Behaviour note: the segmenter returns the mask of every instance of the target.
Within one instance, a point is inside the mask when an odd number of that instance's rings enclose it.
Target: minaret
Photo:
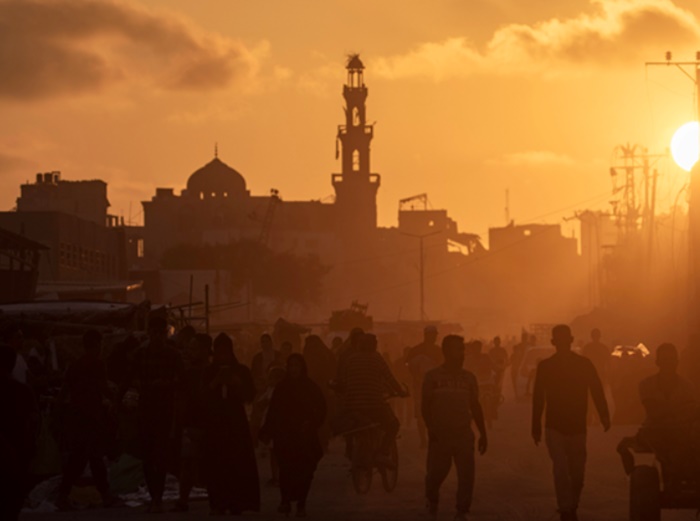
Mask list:
[[[368,90],[364,83],[363,74],[364,66],[358,55],[350,55],[346,67],[348,73],[347,82],[344,86],[343,95],[346,103],[345,110],[345,125],[339,125],[337,137],[342,148],[342,174],[332,174],[332,181],[336,194],[336,213],[338,230],[345,235],[360,235],[376,229],[377,223],[376,194],[380,184],[380,176],[370,172],[370,143],[373,137],[373,126],[366,123],[366,101]]]

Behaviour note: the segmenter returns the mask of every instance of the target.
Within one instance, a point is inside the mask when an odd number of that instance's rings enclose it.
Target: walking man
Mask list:
[[[557,324],[552,331],[552,343],[557,350],[554,355],[540,362],[536,374],[533,396],[532,436],[536,445],[540,443],[542,436],[542,417],[546,404],[545,427],[545,441],[553,466],[554,480],[560,519],[564,521],[577,521],[577,511],[584,480],[586,457],[586,445],[587,411],[589,392],[606,433],[610,427],[609,411],[600,379],[591,361],[571,351],[573,339],[569,326]]]
[[[146,512],[155,514],[164,512],[162,500],[164,494],[169,452],[173,442],[172,436],[176,397],[176,390],[183,372],[183,363],[179,352],[168,343],[168,324],[164,318],[156,316],[149,321],[149,342],[136,352],[134,358],[134,383],[138,385],[139,394],[138,411],[139,432],[141,440],[141,453],[145,480],[152,500]]]
[[[474,375],[463,368],[465,352],[464,338],[454,335],[448,335],[443,339],[442,346],[444,364],[426,373],[422,390],[422,415],[427,427],[429,440],[427,462],[426,488],[427,506],[430,515],[436,518],[438,509],[440,487],[450,471],[453,460],[457,470],[458,484],[456,521],[466,520],[472,500],[475,473],[474,446],[475,438],[470,425],[473,419],[479,432],[478,450],[481,455],[486,452],[488,444],[483,412],[479,400],[478,384]]]

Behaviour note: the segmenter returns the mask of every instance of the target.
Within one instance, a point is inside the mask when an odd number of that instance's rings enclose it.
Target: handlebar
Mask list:
[[[410,397],[410,393],[409,388],[405,383],[400,383],[401,389],[402,387],[402,392],[400,393],[393,390],[384,394],[386,399],[395,398],[406,398]],[[328,388],[336,392],[341,393],[343,392],[343,390],[336,380],[330,380],[327,384]]]

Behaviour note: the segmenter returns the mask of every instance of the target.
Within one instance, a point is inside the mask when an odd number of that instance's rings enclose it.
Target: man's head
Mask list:
[[[189,324],[181,329],[178,333],[177,337],[178,341],[181,345],[181,347],[186,348],[189,344],[190,340],[194,338],[196,334],[196,331],[194,327]]]
[[[230,337],[224,333],[220,333],[213,341],[213,359],[215,363],[224,366],[231,366],[235,361],[235,356],[233,352],[233,343]]]
[[[463,367],[465,355],[465,345],[463,337],[456,335],[448,335],[443,338],[442,345],[442,349],[446,365],[452,367]]]
[[[359,349],[363,352],[373,352],[377,351],[377,346],[378,344],[376,335],[366,333],[361,336],[359,345]]]
[[[148,328],[150,343],[153,346],[163,346],[167,340],[168,332],[168,325],[166,320],[164,317],[156,315],[150,318]]]
[[[0,376],[8,377],[13,372],[16,362],[17,356],[17,352],[9,345],[5,343],[0,343]]]
[[[432,325],[429,325],[424,328],[424,342],[427,344],[433,345],[436,343],[438,336],[438,331],[436,326]]]
[[[601,341],[600,340],[602,336],[600,329],[596,328],[593,328],[591,332],[591,339],[595,342]]]
[[[260,340],[260,346],[262,351],[267,352],[274,350],[274,346],[272,338],[270,334],[264,333],[266,334],[261,335]]]
[[[659,367],[660,371],[667,372],[676,372],[678,365],[678,353],[675,345],[668,343],[664,343],[659,346],[656,351],[656,365]]]
[[[493,343],[494,347],[500,347],[501,345],[501,338],[498,336],[497,336],[493,339]]]
[[[570,351],[574,340],[570,329],[568,325],[561,324],[556,326],[552,330],[552,337],[551,341],[552,345],[556,348],[558,352]]]
[[[83,346],[85,354],[90,357],[98,358],[100,355],[102,343],[102,335],[99,331],[93,330],[88,330],[83,336]]]

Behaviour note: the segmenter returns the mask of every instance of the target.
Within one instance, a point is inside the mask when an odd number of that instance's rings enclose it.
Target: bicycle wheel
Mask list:
[[[396,488],[398,477],[398,467],[399,463],[398,452],[396,441],[394,441],[391,447],[389,456],[391,462],[391,466],[383,466],[380,470],[383,487],[386,492],[391,492]]]
[[[366,436],[357,436],[354,441],[352,456],[352,466],[351,473],[354,488],[357,494],[366,494],[370,490],[373,476],[373,469],[371,461],[371,447],[369,441]]]

